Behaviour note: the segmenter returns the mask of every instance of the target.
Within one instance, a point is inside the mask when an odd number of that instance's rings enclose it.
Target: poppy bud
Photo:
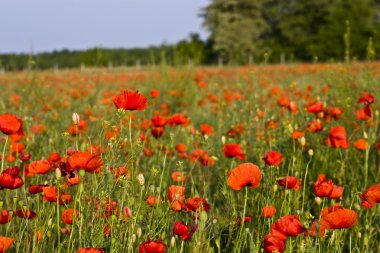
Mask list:
[[[322,203],[322,199],[320,197],[316,197],[315,200],[316,204],[319,205]]]
[[[302,136],[300,140],[300,142],[301,146],[305,146],[306,142],[306,140],[304,136]]]
[[[74,124],[74,125],[78,125],[79,121],[80,121],[80,117],[79,116],[75,111],[72,115],[72,120]]]
[[[314,151],[311,149],[308,150],[308,154],[311,158],[314,154]]]
[[[139,175],[138,173],[137,180],[138,180],[140,185],[143,186],[145,183],[145,179],[143,174],[141,172]]]
[[[175,245],[175,237],[172,237],[170,243],[170,244],[173,248]]]
[[[142,234],[142,230],[139,226],[139,228],[137,228],[137,237],[140,238]]]
[[[62,174],[61,170],[58,168],[56,168],[55,172],[55,176],[58,181],[61,177],[62,175]]]
[[[367,132],[364,131],[363,133],[363,137],[364,139],[368,139],[368,135]]]
[[[134,234],[132,234],[132,242],[134,243],[136,240],[136,235]]]

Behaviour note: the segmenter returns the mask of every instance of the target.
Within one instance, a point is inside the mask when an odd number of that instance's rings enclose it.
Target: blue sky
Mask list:
[[[49,51],[66,48],[71,49],[84,49],[100,45],[109,48],[122,47],[126,48],[137,47],[145,47],[151,45],[159,45],[164,42],[173,43],[185,38],[192,32],[200,33],[204,39],[208,34],[202,27],[202,19],[198,16],[202,8],[206,6],[210,0],[5,0],[0,2],[0,53],[17,52],[29,52],[33,46],[34,52]]]

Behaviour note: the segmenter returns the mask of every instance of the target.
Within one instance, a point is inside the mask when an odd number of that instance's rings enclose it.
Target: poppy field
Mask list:
[[[380,252],[380,130],[379,126],[380,62],[368,63],[269,65],[245,67],[203,68],[188,67],[176,68],[164,66],[138,70],[125,68],[46,71],[32,71],[0,73],[0,149],[1,163],[0,186],[0,252],[76,252],[80,253],[111,252],[138,252],[142,253],[189,252]]]

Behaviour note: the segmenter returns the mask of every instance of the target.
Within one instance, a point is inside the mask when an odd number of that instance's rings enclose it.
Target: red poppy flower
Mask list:
[[[146,200],[148,205],[152,206],[156,206],[159,205],[160,201],[161,203],[161,199],[160,196],[156,196],[150,195],[146,198],[148,199]]]
[[[77,136],[75,135],[81,134],[86,132],[88,128],[87,122],[83,120],[79,120],[78,124],[77,125],[73,124],[72,126],[68,127],[68,132],[73,136]]]
[[[2,210],[0,213],[0,224],[5,224],[11,221],[12,219],[12,215],[9,215],[9,211],[6,210]]]
[[[161,241],[161,239],[154,241],[149,238],[147,239],[149,240],[142,242],[139,246],[139,252],[142,253],[165,253],[167,248],[166,244]]]
[[[361,205],[365,208],[367,209],[372,208],[378,203],[380,203],[380,184],[377,184],[366,189],[360,196],[360,197],[362,200]]]
[[[200,129],[203,135],[204,134],[211,135],[215,132],[214,131],[213,127],[207,124],[202,124],[200,125]]]
[[[318,113],[323,111],[324,107],[324,106],[322,102],[318,102],[313,104],[312,104],[307,107],[308,112],[311,113],[318,114]]]
[[[166,118],[163,117],[159,115],[156,116],[151,119],[153,120],[151,120],[154,127],[163,127],[165,126],[167,122]]]
[[[77,252],[78,253],[105,253],[106,251],[102,248],[92,248],[88,247],[90,248],[79,248]]]
[[[156,138],[157,138],[161,137],[164,133],[164,128],[162,127],[155,127],[151,129],[151,134]]]
[[[186,152],[187,148],[187,146],[183,144],[178,144],[176,145],[176,149],[179,153],[183,153]]]
[[[334,184],[333,184],[332,180],[326,180],[326,176],[324,174],[320,174],[322,175],[319,175],[317,180],[318,181],[314,182],[314,190],[315,194],[319,197],[327,197],[332,193]]]
[[[28,192],[32,194],[36,194],[38,193],[43,192],[43,188],[49,186],[44,184],[39,184],[37,185],[29,185],[28,190],[30,191]]]
[[[326,139],[327,145],[328,145],[334,148],[348,148],[349,144],[348,140],[346,138],[346,131],[344,127],[340,126],[334,126],[330,131],[330,133],[327,140]]]
[[[170,120],[170,124],[173,125],[179,125],[186,126],[188,125],[190,120],[188,116],[181,114],[173,114]]]
[[[264,245],[264,249],[266,253],[281,253],[285,251],[285,247],[286,245],[284,239],[277,237],[271,234],[269,234],[265,236]]]
[[[372,110],[370,106],[364,106],[366,107],[356,110],[356,119],[359,120],[366,121],[371,119],[372,117]]]
[[[329,230],[346,228],[350,228],[354,226],[357,222],[357,215],[355,211],[349,209],[341,208],[335,208],[330,211],[329,209],[328,212],[324,212],[321,219],[320,224],[321,235],[323,235],[325,230]]]
[[[152,98],[156,98],[160,95],[160,91],[158,90],[151,90],[150,93]]]
[[[62,212],[62,222],[65,224],[71,224],[69,225],[73,224],[74,215],[76,216],[76,220],[77,218],[78,220],[79,214],[78,210],[71,209],[67,209]],[[74,213],[75,211],[75,215]]]
[[[45,186],[47,187],[43,187],[43,193],[44,193],[43,197],[44,201],[49,202],[56,202],[57,200],[57,188],[54,186]],[[72,196],[68,193],[63,193],[59,194],[59,202],[61,205],[69,203],[72,201]]]
[[[363,139],[358,139],[358,140],[354,142],[354,147],[359,150],[365,150],[367,149],[369,145],[368,142]]]
[[[143,110],[147,107],[148,103],[148,102],[147,98],[143,95],[139,93],[139,91],[134,92],[130,91],[125,91],[115,97],[114,96],[113,102],[117,109],[130,110],[130,111],[137,110]]]
[[[264,158],[262,158],[265,163],[270,166],[279,166],[280,164],[283,160],[283,155],[281,153],[274,151],[269,151]]]
[[[302,233],[308,231],[302,225],[300,221],[297,216],[291,215],[287,215],[289,216],[284,216],[278,219],[271,227],[271,234],[280,238],[286,239],[289,236],[296,236]]]
[[[51,163],[47,160],[42,160],[38,161],[34,161],[29,164],[26,170],[28,176],[32,176],[37,174],[42,175],[48,173],[51,169]]]
[[[179,182],[184,182],[186,179],[186,174],[176,171],[172,173],[171,176],[174,181]]]
[[[359,103],[363,103],[367,105],[374,103],[374,97],[371,93],[365,92],[363,92],[362,96],[359,98],[357,102]]]
[[[36,217],[37,215],[36,213],[32,211],[28,208],[24,210],[20,209],[19,209],[15,211],[15,215],[16,215],[21,218],[30,219],[32,219]]]
[[[23,179],[19,176],[20,168],[18,167],[12,167],[14,168],[9,168],[3,171],[0,175],[0,189],[5,189],[3,188],[10,189],[16,189],[22,186],[24,183]]]
[[[266,218],[270,218],[274,216],[276,213],[276,208],[273,206],[266,206],[262,208],[262,216]]]
[[[100,156],[95,154],[91,154],[90,152],[82,152],[78,151],[71,155],[68,159],[67,163],[71,171],[72,170],[76,170],[78,171],[82,169],[89,173],[98,172],[102,169],[103,162]]]
[[[294,130],[293,134],[292,132],[292,139],[297,139],[305,136],[305,134],[301,131],[297,130]]]
[[[207,212],[209,211],[211,207],[210,205],[204,198],[200,197],[197,196],[197,197],[188,198],[186,201],[186,208],[194,212],[199,211],[203,211]]]
[[[243,188],[244,187],[257,188],[259,185],[262,178],[262,175],[260,170],[259,167],[251,163],[245,163],[238,166],[231,171],[230,170],[229,175],[227,181],[227,182],[230,187],[235,190],[239,190]]]
[[[173,234],[180,236],[183,239],[181,240],[185,240],[188,239],[189,235],[189,230],[185,223],[181,221],[178,221],[174,224],[173,229]]]
[[[323,131],[323,127],[322,123],[318,120],[308,123],[307,128],[308,131],[311,132],[319,132]]]
[[[13,241],[13,239],[8,237],[0,236],[0,253],[5,253],[10,247]]]
[[[175,201],[175,200],[183,202],[182,201],[184,200],[185,196],[184,197],[186,189],[186,188],[181,186],[173,185],[171,186],[169,186],[168,189],[167,199],[170,201]]]
[[[233,143],[229,144],[225,144],[223,148],[224,155],[229,158],[236,157],[241,160],[244,160],[246,155],[246,154],[243,153],[242,148],[239,144]]]
[[[286,188],[286,189],[290,189],[299,190],[301,189],[302,180],[299,179],[299,178],[292,176],[285,176],[283,179],[277,180],[277,185],[279,185]]]
[[[24,135],[22,128],[23,124],[21,120],[16,115],[12,114],[1,114],[0,117],[0,131],[7,135],[17,134],[18,135]]]

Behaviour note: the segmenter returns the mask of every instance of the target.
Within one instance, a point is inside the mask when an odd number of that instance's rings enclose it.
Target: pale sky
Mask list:
[[[30,52],[32,46],[35,52],[58,50],[66,48],[71,49],[84,49],[101,45],[106,48],[120,48],[145,47],[151,45],[159,45],[163,43],[174,43],[187,37],[189,33],[200,33],[204,39],[208,34],[202,27],[203,20],[198,16],[201,11],[211,0],[0,0],[0,53],[21,52]]]

